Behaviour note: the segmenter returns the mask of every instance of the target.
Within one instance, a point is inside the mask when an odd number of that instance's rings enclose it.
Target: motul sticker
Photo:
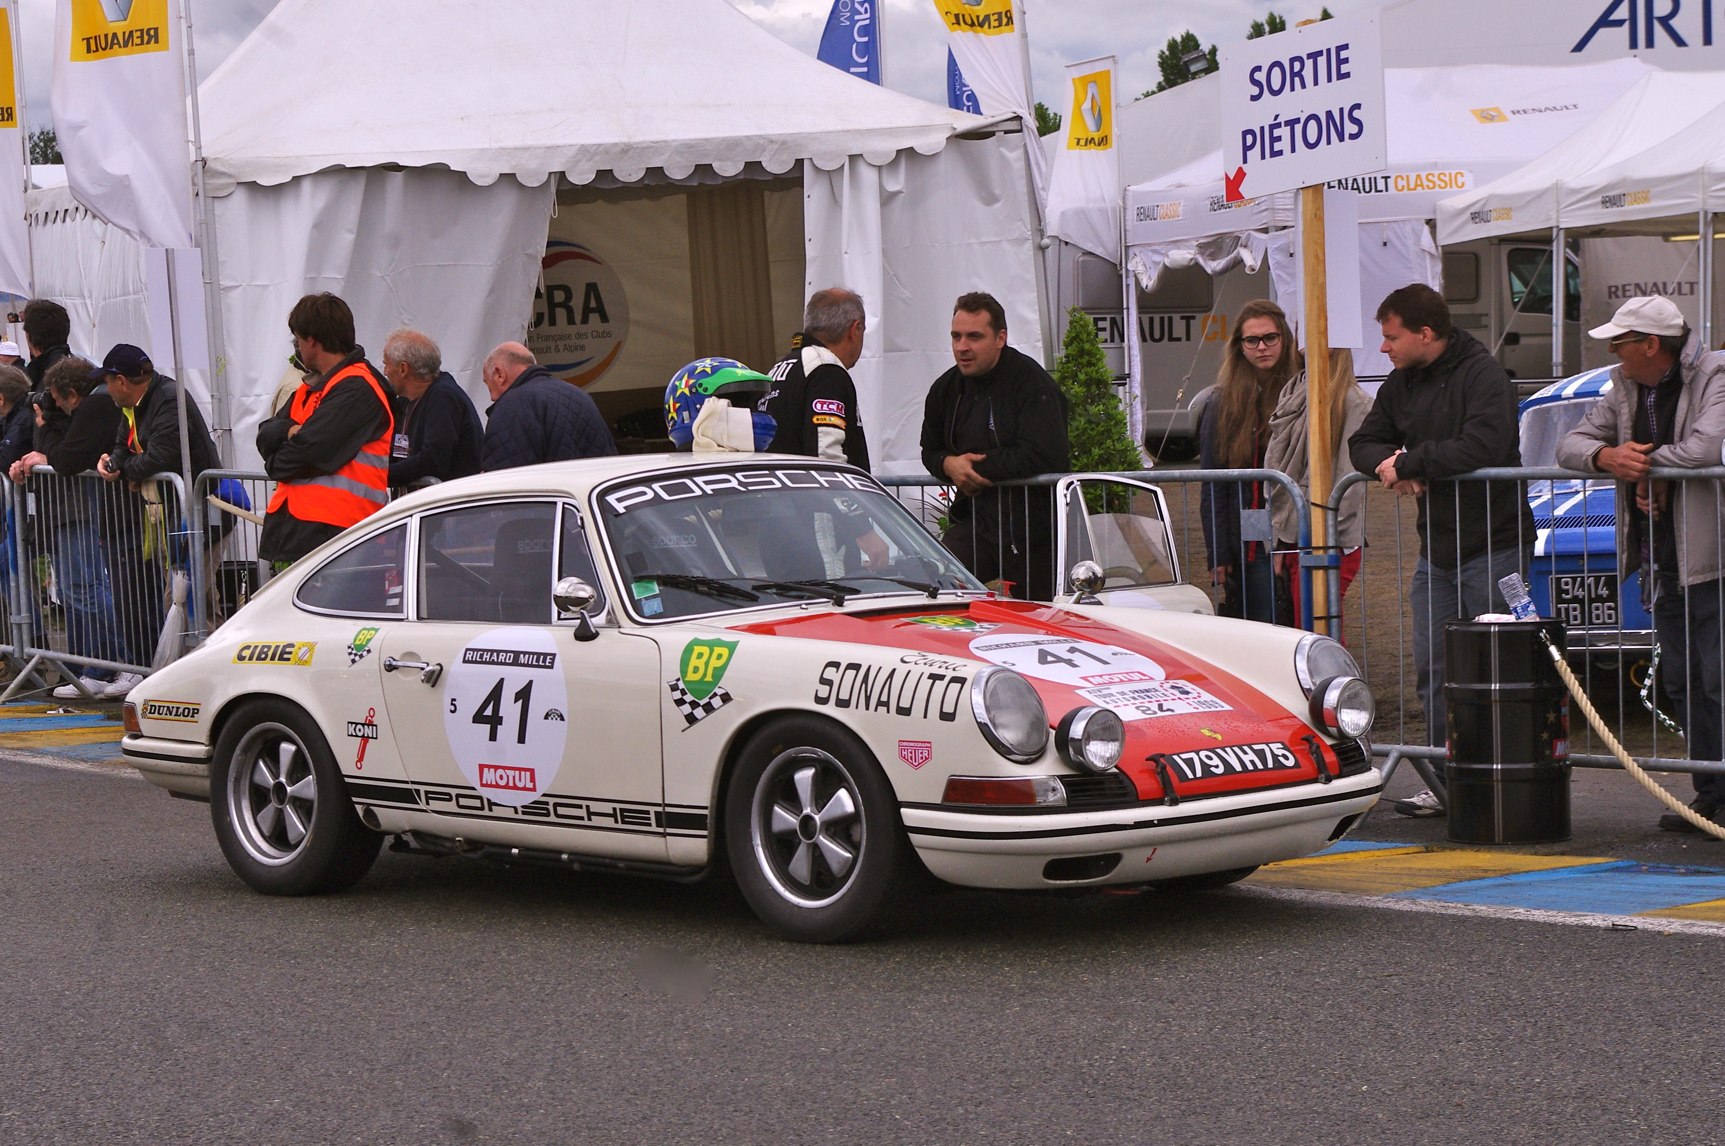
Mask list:
[[[533,768],[522,766],[509,766],[490,764],[480,764],[478,788],[485,790],[532,793],[537,794],[536,772]]]
[[[899,740],[898,745],[898,753],[900,760],[913,769],[920,769],[932,758],[932,742],[919,740]]]

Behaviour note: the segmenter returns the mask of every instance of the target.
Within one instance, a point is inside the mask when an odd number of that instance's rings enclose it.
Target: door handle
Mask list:
[[[433,664],[423,661],[409,661],[399,660],[391,656],[385,656],[382,662],[382,666],[385,672],[394,672],[400,669],[419,670],[421,682],[429,686],[434,686],[440,677],[443,670],[442,664]]]

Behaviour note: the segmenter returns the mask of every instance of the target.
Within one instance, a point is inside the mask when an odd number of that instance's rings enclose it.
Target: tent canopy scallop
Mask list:
[[[913,99],[844,74],[784,44],[722,0],[518,0],[484,5],[441,0],[284,0],[200,87],[208,186],[218,194],[238,183],[276,184],[332,168],[446,166],[484,186],[507,174],[532,187],[557,172],[582,185],[605,173],[629,183],[651,170],[739,172],[749,162],[779,174],[806,160],[827,171],[856,155],[878,166],[905,149],[932,155],[952,136],[1000,123]]]

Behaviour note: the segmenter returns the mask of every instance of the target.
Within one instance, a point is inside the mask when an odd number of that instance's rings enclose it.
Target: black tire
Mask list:
[[[898,815],[896,795],[876,762],[855,736],[827,722],[807,717],[787,717],[763,729],[749,741],[728,786],[723,813],[727,855],[737,886],[758,917],[787,939],[804,942],[835,942],[856,939],[875,931],[906,893],[916,865]]]
[[[1153,886],[1160,891],[1189,892],[1214,890],[1226,887],[1245,879],[1258,870],[1258,865],[1215,872],[1198,874],[1156,882]]]
[[[345,789],[344,780],[323,736],[303,710],[281,700],[250,701],[228,721],[217,741],[211,772],[211,817],[220,846],[232,870],[254,890],[271,895],[303,895],[339,891],[351,886],[366,874],[377,857],[384,836],[363,826]]]

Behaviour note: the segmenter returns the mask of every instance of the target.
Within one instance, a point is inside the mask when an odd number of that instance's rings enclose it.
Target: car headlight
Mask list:
[[[1118,765],[1124,746],[1124,724],[1118,715],[1110,709],[1091,706],[1081,706],[1070,711],[1062,718],[1055,732],[1055,741],[1058,752],[1067,763],[1077,770],[1098,773],[1110,771]]]
[[[1045,709],[1036,691],[1022,676],[1010,670],[996,667],[983,669],[972,679],[971,694],[973,712],[983,735],[997,752],[1014,762],[1024,763],[1039,757],[1046,748],[1049,730]]]
[[[1361,677],[1357,663],[1348,651],[1338,642],[1328,637],[1316,634],[1307,634],[1300,641],[1295,652],[1295,670],[1298,681],[1307,698],[1312,697],[1319,684],[1336,677]]]
[[[1366,735],[1372,725],[1375,714],[1375,697],[1364,681],[1354,676],[1337,676],[1320,682],[1309,698],[1312,722],[1333,736],[1357,739]]]

